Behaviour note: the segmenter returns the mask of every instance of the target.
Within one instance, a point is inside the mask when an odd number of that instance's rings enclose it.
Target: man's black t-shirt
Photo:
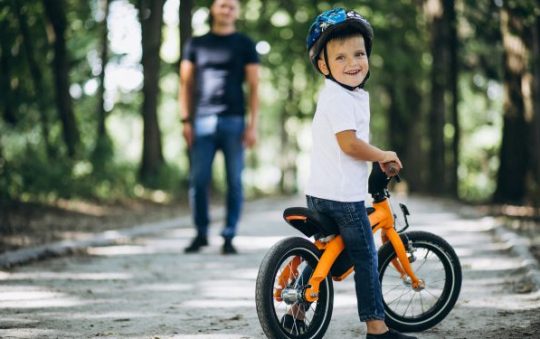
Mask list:
[[[221,36],[210,32],[205,35],[193,38],[186,42],[183,59],[195,63],[195,71],[194,114],[198,117],[217,114],[226,115],[244,116],[245,110],[244,96],[242,85],[245,78],[245,66],[248,64],[259,63],[259,58],[252,40],[243,34],[236,32],[229,35]]]

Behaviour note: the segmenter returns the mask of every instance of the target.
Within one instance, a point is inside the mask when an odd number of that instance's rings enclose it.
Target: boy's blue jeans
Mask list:
[[[355,272],[354,276],[359,317],[361,321],[378,320],[384,320],[385,317],[381,287],[379,281],[377,252],[373,237],[370,223],[367,214],[364,202],[341,202],[317,198],[311,196],[307,196],[307,202],[308,208],[315,210],[330,217],[335,221],[339,228],[339,232],[343,239],[348,253],[353,263]]]
[[[245,127],[244,118],[240,116],[217,116],[213,115],[194,119],[194,137],[191,152],[191,166],[189,195],[193,213],[193,217],[197,230],[198,236],[207,236],[209,223],[209,189],[212,176],[212,164],[217,150],[221,150],[224,156],[227,182],[227,195],[226,202],[227,210],[225,226],[221,234],[225,239],[232,239],[236,234],[236,228],[241,212],[243,197],[242,180],[241,176],[244,165],[244,156],[243,135]]]

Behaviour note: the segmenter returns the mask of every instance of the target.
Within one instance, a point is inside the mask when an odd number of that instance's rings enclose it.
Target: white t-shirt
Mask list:
[[[370,119],[369,94],[362,89],[348,90],[331,80],[326,79],[324,88],[320,92],[316,110],[312,124],[312,142],[310,174],[305,191],[307,195],[329,200],[344,202],[354,202],[366,200],[367,191],[368,163],[354,158],[344,153],[340,148],[336,136],[338,132],[355,129],[357,138],[369,143],[369,125]]]

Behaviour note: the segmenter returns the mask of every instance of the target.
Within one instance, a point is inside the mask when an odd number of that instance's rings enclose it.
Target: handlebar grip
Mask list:
[[[396,176],[399,172],[399,168],[395,162],[390,162],[387,167],[387,169],[386,174],[390,177]]]

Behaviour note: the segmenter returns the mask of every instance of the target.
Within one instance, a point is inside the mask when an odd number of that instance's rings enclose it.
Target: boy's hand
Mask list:
[[[403,167],[401,162],[396,153],[392,151],[383,151],[384,155],[383,156],[383,160],[379,161],[379,163],[383,171],[389,175],[392,176],[396,175]]]
[[[395,176],[399,174],[400,169],[398,166],[397,162],[389,162],[384,164],[380,163],[381,168],[384,173],[389,177],[391,177]]]

